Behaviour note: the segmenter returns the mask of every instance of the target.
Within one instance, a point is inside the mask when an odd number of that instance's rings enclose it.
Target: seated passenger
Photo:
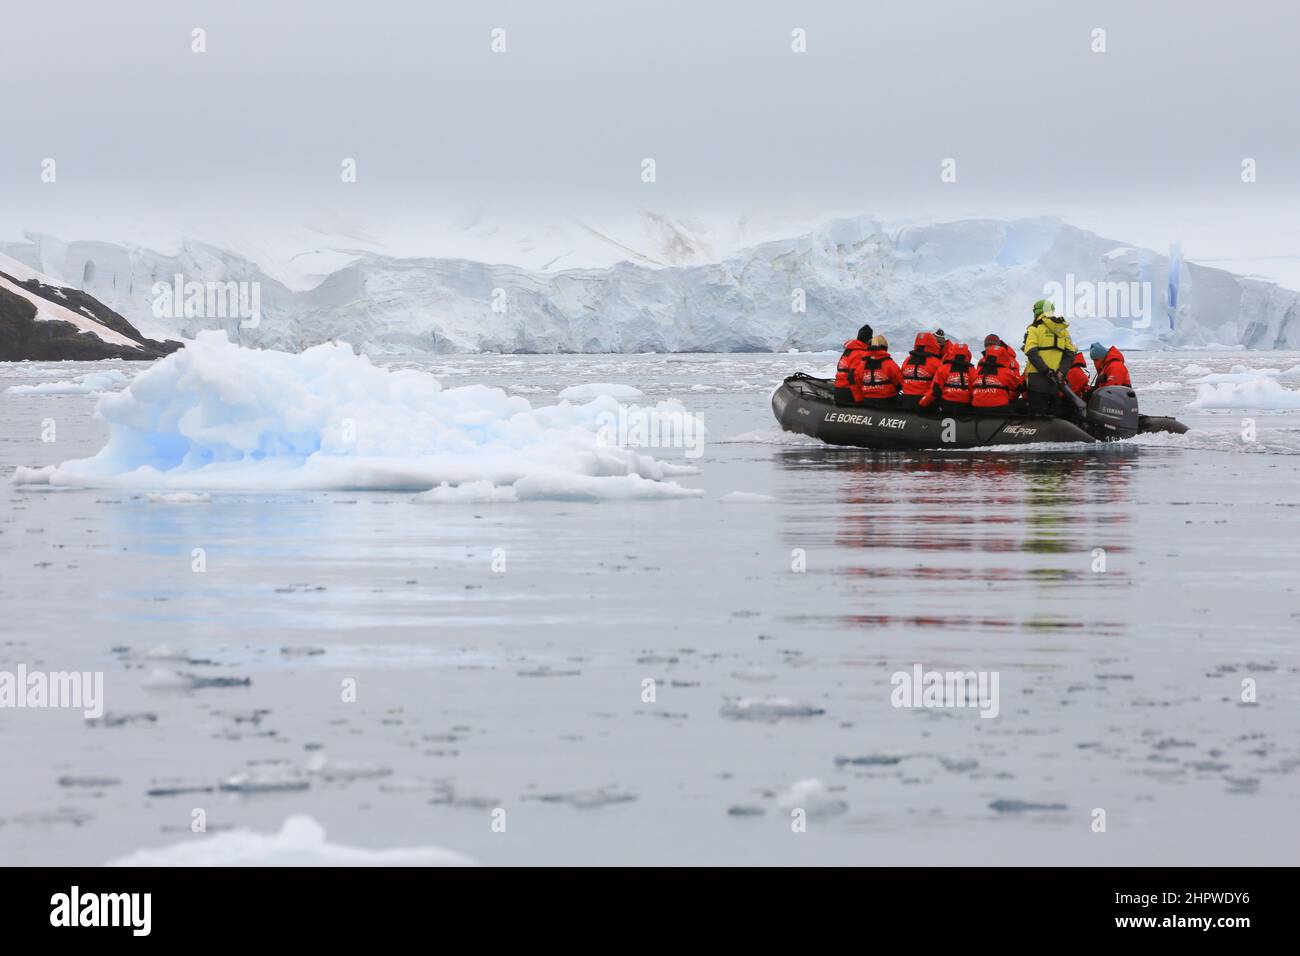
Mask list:
[[[1012,403],[1024,389],[1024,379],[1014,367],[1015,359],[1010,349],[999,344],[986,348],[983,357],[975,371],[972,389],[971,407],[973,412],[981,414],[1009,414]]]
[[[845,344],[843,353],[837,365],[834,386],[835,400],[837,404],[854,404],[857,400],[853,391],[853,386],[860,382],[860,368],[869,348],[869,343],[873,333],[870,325],[864,325],[859,329],[857,338],[849,340]]]
[[[1076,353],[1073,361],[1067,372],[1066,379],[1069,388],[1082,399],[1086,399],[1089,389],[1089,375],[1086,360],[1082,352]]]
[[[940,359],[941,348],[935,334],[923,332],[916,336],[914,347],[901,367],[902,380],[902,394],[899,400],[900,407],[915,408],[919,406],[922,398],[931,392],[935,374],[942,363]]]
[[[946,337],[946,333],[941,329],[937,329],[933,334],[939,348],[939,355],[941,363],[946,362],[950,355],[951,348],[954,343]]]
[[[861,364],[860,384],[853,389],[859,401],[875,406],[889,407],[897,404],[899,391],[903,384],[902,372],[889,354],[887,338],[880,334],[872,338],[869,349]]]
[[[989,348],[994,347],[1000,347],[1006,350],[1006,355],[1009,357],[1011,366],[1019,375],[1021,371],[1015,350],[1008,345],[1001,337],[994,333],[989,333],[984,340],[984,349],[981,359],[986,356]]]
[[[950,343],[951,356],[940,368],[936,374],[932,392],[922,400],[922,405],[928,407],[937,399],[944,413],[967,413],[971,407],[973,385],[976,373],[971,363],[971,354],[968,346],[960,343]]]
[[[1097,375],[1092,384],[1093,389],[1111,385],[1132,387],[1131,379],[1122,353],[1114,346],[1107,349],[1099,343],[1093,343],[1090,348],[1090,353],[1097,371]]]

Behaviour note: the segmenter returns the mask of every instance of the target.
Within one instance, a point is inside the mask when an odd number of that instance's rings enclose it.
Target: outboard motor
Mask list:
[[[1105,386],[1095,390],[1088,401],[1086,418],[1089,429],[1097,437],[1103,440],[1114,440],[1135,436],[1139,429],[1139,416],[1137,396],[1132,388],[1124,386]]]

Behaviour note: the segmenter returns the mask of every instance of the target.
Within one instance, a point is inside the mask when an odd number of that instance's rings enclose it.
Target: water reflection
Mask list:
[[[851,594],[871,602],[869,611],[843,606],[829,617],[844,623],[867,627],[899,626],[982,630],[1085,630],[1093,634],[1122,632],[1123,623],[1084,619],[1067,612],[1065,601],[1100,585],[1096,549],[1104,549],[1107,558],[1130,550],[1136,512],[1135,467],[1142,448],[1118,446],[1085,452],[999,453],[949,452],[874,453],[843,449],[803,449],[778,452],[777,466],[791,478],[790,498],[809,505],[793,511],[785,536],[791,544],[834,549],[810,573],[826,573],[858,582]],[[1127,582],[1125,571],[1113,568],[1104,575],[1106,586]],[[882,608],[897,601],[922,606]]]

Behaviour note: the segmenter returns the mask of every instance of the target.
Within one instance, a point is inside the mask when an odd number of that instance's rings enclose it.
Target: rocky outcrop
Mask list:
[[[153,360],[182,348],[181,342],[149,340],[124,318],[85,292],[49,284],[38,278],[25,278],[0,270],[0,361],[53,361],[64,360],[91,361],[103,359]]]

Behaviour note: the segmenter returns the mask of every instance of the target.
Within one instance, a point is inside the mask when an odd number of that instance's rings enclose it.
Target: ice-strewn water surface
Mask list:
[[[10,863],[200,862],[310,857],[318,862],[472,860],[484,863],[1291,863],[1300,849],[1300,679],[1298,354],[1232,351],[1140,353],[1129,358],[1145,411],[1179,416],[1194,430],[1105,447],[889,455],[829,447],[775,430],[767,397],[792,370],[827,371],[835,355],[472,356],[385,361],[366,372],[325,347],[315,377],[275,361],[232,377],[219,403],[202,383],[221,379],[192,364],[184,376],[120,362],[0,365],[0,470],[5,475],[87,459],[85,483],[0,484],[0,671],[102,671],[105,712],[88,722],[80,710],[0,708],[5,785],[0,791],[0,860]],[[437,456],[437,467],[375,489],[280,479],[315,455],[311,430],[342,417],[388,424],[371,450],[390,465],[403,450]],[[594,413],[617,405],[681,409],[707,426],[699,458],[680,448],[611,449],[593,438]],[[897,691],[916,669],[996,675],[996,707],[934,708]],[[193,475],[224,456],[220,481],[143,479],[128,451],[163,434],[156,458]],[[654,500],[572,492],[577,485],[631,476],[700,493]],[[266,483],[242,481],[231,448],[260,452]],[[560,490],[534,498],[515,490],[528,473]],[[105,389],[109,421],[91,415]],[[237,428],[217,408],[245,410]],[[80,387],[7,390],[56,382]]]

